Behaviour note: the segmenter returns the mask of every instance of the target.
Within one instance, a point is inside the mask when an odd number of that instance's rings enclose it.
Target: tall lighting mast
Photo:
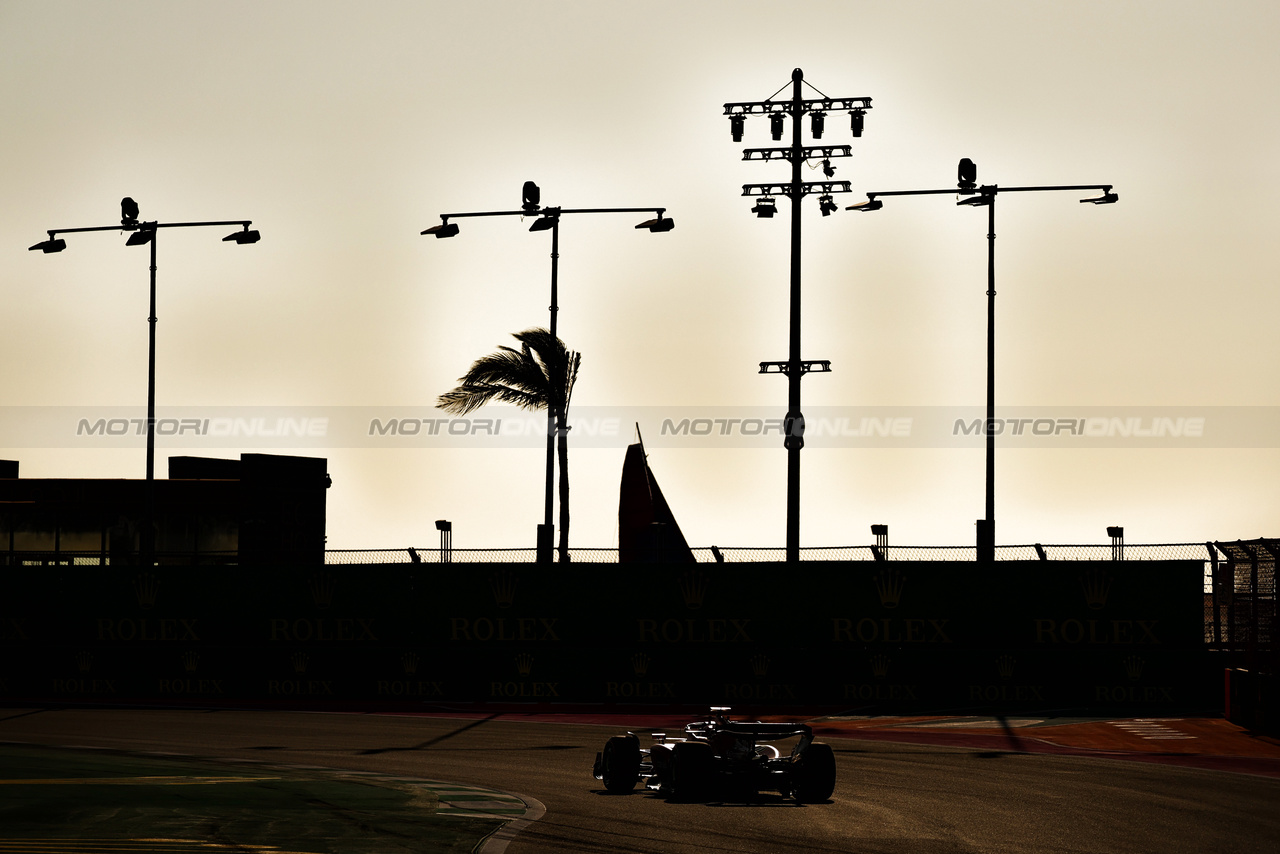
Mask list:
[[[803,70],[796,68],[791,75],[791,98],[774,100],[787,86],[765,101],[725,103],[723,113],[729,117],[733,141],[741,142],[748,116],[768,116],[773,141],[782,141],[788,116],[791,120],[791,144],[784,147],[744,149],[743,160],[788,160],[791,165],[791,180],[785,183],[744,184],[742,195],[761,197],[751,210],[760,218],[772,218],[776,212],[775,195],[791,199],[791,233],[789,325],[789,352],[787,360],[760,362],[759,373],[782,373],[788,378],[788,407],[784,425],[784,445],[788,453],[786,542],[786,558],[789,564],[799,560],[800,498],[800,451],[803,447],[804,420],[801,410],[801,377],[811,371],[830,372],[830,361],[801,359],[801,257],[802,235],[801,201],[807,194],[819,193],[819,208],[824,217],[838,209],[832,194],[851,192],[849,181],[832,181],[835,171],[830,160],[853,156],[849,145],[803,145],[803,117],[810,116],[810,135],[815,142],[823,138],[828,113],[848,110],[852,137],[861,137],[866,110],[871,108],[870,97],[829,98],[804,80]],[[820,161],[827,181],[802,181],[802,166],[809,161]],[[802,95],[802,85],[809,85],[820,97],[806,100]]]

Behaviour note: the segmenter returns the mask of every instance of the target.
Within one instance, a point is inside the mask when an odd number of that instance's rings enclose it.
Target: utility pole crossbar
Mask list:
[[[784,196],[792,198],[818,192],[825,194],[852,192],[851,183],[847,181],[830,181],[826,182],[806,182],[755,184],[744,184],[742,196]]]
[[[804,360],[799,363],[800,373],[818,372],[822,373],[831,372],[830,360]],[[790,374],[792,367],[792,363],[783,361],[762,361],[760,365],[759,373],[775,373]]]
[[[730,102],[724,104],[724,115],[765,115],[773,113],[794,113],[798,105],[802,113],[817,110],[823,111],[844,110],[870,110],[872,98],[868,97],[845,97],[843,98],[793,99],[782,101]]]
[[[820,157],[826,159],[848,157],[852,157],[852,147],[848,145],[838,146],[807,146],[802,148],[802,160],[816,159]],[[789,148],[762,148],[744,149],[743,161],[762,160],[770,160],[776,158],[790,160],[794,153],[794,149]]]

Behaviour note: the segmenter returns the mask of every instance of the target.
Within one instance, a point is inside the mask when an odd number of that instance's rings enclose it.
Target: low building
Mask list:
[[[153,514],[155,562],[168,564],[217,563],[298,563],[318,565],[324,563],[326,490],[329,484],[326,459],[262,454],[243,454],[238,460],[179,456],[169,458],[169,478],[154,481]],[[147,522],[147,481],[129,479],[20,478],[17,461],[0,461],[0,561],[8,565],[71,564],[131,565],[139,563]]]

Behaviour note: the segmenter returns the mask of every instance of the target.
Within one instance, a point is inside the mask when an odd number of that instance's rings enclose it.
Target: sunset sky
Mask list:
[[[147,248],[125,248],[123,233],[69,235],[60,255],[26,251],[51,229],[115,224],[125,195],[160,222],[252,219],[263,240],[247,247],[220,241],[233,228],[162,231],[158,248],[158,416],[324,424],[324,433],[295,440],[159,438],[157,472],[169,454],[288,453],[328,457],[330,548],[395,548],[436,543],[435,519],[452,520],[455,548],[531,547],[542,515],[542,439],[511,434],[525,416],[499,408],[473,416],[507,421],[504,437],[369,437],[370,420],[447,418],[430,407],[477,357],[547,319],[550,239],[514,217],[464,221],[451,241],[419,236],[445,212],[517,209],[524,180],[537,181],[545,205],[666,208],[677,227],[666,235],[634,230],[642,215],[565,216],[560,231],[560,336],[584,357],[570,442],[574,547],[615,547],[621,461],[639,420],[654,471],[691,545],[783,546],[786,456],[778,437],[663,437],[665,420],[776,419],[786,413],[786,379],[758,374],[758,362],[787,358],[789,201],[773,220],[753,217],[741,184],[787,180],[786,163],[742,162],[742,148],[772,146],[764,119],[749,120],[743,143],[732,142],[724,102],[769,99],[798,67],[822,94],[872,98],[863,138],[851,139],[845,113],[829,115],[822,144],[854,146],[835,175],[854,187],[829,218],[805,199],[803,358],[831,360],[832,372],[804,379],[805,413],[845,432],[811,439],[802,456],[802,546],[867,544],[870,523],[888,523],[894,544],[971,544],[984,501],[981,440],[942,441],[956,418],[979,417],[985,399],[986,213],[942,196],[890,200],[872,215],[843,210],[869,191],[951,187],[959,157],[974,159],[982,184],[1114,184],[1118,205],[1079,205],[1086,193],[1002,194],[997,214],[997,405],[1008,418],[1135,421],[1139,433],[1163,418],[1203,419],[1201,431],[1163,443],[1129,435],[1002,445],[997,457],[997,543],[1103,543],[1106,525],[1124,525],[1131,544],[1276,536],[1280,528],[1280,339],[1273,320],[1280,315],[1280,6],[1272,2],[753,2],[238,2],[200,3],[0,0],[0,247],[4,332],[0,339],[0,458],[20,460],[22,477],[143,477],[144,441],[74,435],[79,419],[146,414]],[[911,418],[907,436],[853,437],[863,418]]]

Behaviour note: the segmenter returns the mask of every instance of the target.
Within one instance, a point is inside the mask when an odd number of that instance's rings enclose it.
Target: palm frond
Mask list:
[[[544,409],[550,406],[554,414],[561,417],[566,413],[570,396],[581,364],[581,354],[567,350],[563,342],[543,328],[530,328],[514,335],[521,345],[520,350],[501,345],[496,352],[477,359],[459,380],[459,386],[437,398],[437,406],[447,412],[464,415],[490,402],[509,403],[524,409]]]
[[[506,347],[500,347],[498,352],[478,359],[463,376],[459,378],[459,384],[468,385],[499,384],[524,389],[531,392],[545,392],[547,381],[544,370],[526,350],[519,352]]]
[[[452,414],[465,415],[490,402],[508,403],[523,409],[537,410],[545,408],[545,399],[541,396],[527,391],[498,384],[463,384],[437,398],[437,407]]]

